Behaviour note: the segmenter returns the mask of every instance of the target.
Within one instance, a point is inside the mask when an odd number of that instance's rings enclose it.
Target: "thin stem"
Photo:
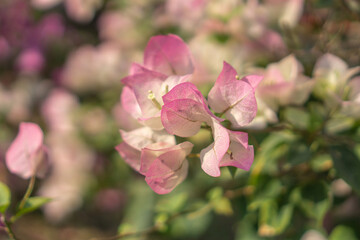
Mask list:
[[[187,156],[190,158],[200,158],[200,154],[198,153],[191,153]]]
[[[25,206],[26,202],[30,196],[33,190],[35,183],[36,176],[34,175],[33,175],[30,180],[28,187],[24,196],[19,205],[19,210],[23,208]]]
[[[8,235],[11,240],[18,240],[15,236],[15,235],[12,230],[11,227],[11,223],[6,220],[5,216],[1,216],[1,220],[4,224],[5,225],[4,229],[5,231]]]

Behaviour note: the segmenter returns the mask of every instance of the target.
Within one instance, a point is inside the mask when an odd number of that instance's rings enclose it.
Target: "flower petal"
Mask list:
[[[25,179],[31,177],[35,172],[41,161],[37,158],[43,157],[42,151],[43,141],[43,132],[37,124],[31,123],[27,123],[23,122],[20,125],[18,134],[6,153],[6,163],[8,168],[11,172],[20,176]]]
[[[166,142],[175,145],[175,137],[165,132],[167,131],[154,131],[150,128],[146,127],[144,127],[128,132],[121,130],[120,131],[123,141],[127,143],[128,145],[137,150],[141,151],[141,149],[155,142]]]
[[[165,194],[171,191],[180,183],[186,178],[187,174],[188,167],[188,163],[186,157],[191,151],[193,147],[193,144],[189,142],[184,142],[170,148],[154,150],[161,153],[152,161],[150,166],[147,170],[145,176],[146,176],[145,180],[152,189],[159,194]],[[143,161],[147,160],[142,158]],[[159,146],[155,146],[156,149]],[[152,151],[149,148],[148,151]]]
[[[135,118],[135,119],[140,117],[141,115],[141,110],[136,98],[135,94],[131,88],[126,86],[124,86],[122,90],[121,97],[121,102],[122,106],[127,113],[131,114],[132,117]]]
[[[223,127],[220,123],[213,119],[212,122],[213,123],[211,127],[213,132],[214,142],[206,148],[201,151],[200,154],[201,166],[204,171],[209,175],[215,177],[220,176],[220,164],[221,160],[226,153],[229,147],[230,138],[227,129]]]
[[[192,58],[191,54],[186,44],[177,35],[170,35],[165,36],[163,35],[152,37],[149,41],[145,50],[144,57],[144,66],[152,70],[168,75],[184,75],[188,74],[193,73],[194,70]]]
[[[133,169],[139,172],[140,172],[140,162],[141,152],[138,150],[132,147],[124,142],[123,142],[118,145],[115,148],[119,153],[126,163],[130,165]]]
[[[229,148],[229,152],[225,154],[219,165],[222,167],[225,166],[231,166],[243,169],[247,171],[251,169],[250,168],[253,162],[254,158],[254,150],[252,145],[248,146],[248,148],[244,148],[240,143],[233,141],[230,144]]]
[[[245,81],[235,79],[237,74],[234,68],[230,65],[225,62],[224,63],[223,69],[218,78],[214,86],[209,93],[208,98],[209,104],[212,109],[216,112],[220,113],[224,113],[227,118],[232,123],[234,127],[240,127],[249,124],[253,119],[256,116],[257,108],[254,89],[250,84]]]
[[[165,129],[168,133],[177,135],[181,137],[189,137],[195,135],[200,129],[202,122],[209,122],[210,117],[204,108],[203,105],[198,102],[191,99],[180,99],[169,102],[163,105],[161,112],[161,120],[163,125]]]
[[[223,119],[216,117],[209,109],[207,103],[205,99],[201,93],[194,84],[193,84],[189,82],[185,82],[177,85],[172,89],[167,94],[163,96],[163,101],[165,104],[175,100],[186,99],[191,99],[197,102],[203,106],[203,110],[205,110],[209,116],[210,116],[221,122]]]
[[[244,81],[248,83],[255,89],[264,78],[262,75],[249,75],[244,77],[240,80]]]

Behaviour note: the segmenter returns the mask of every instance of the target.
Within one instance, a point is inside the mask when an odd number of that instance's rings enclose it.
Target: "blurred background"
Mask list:
[[[326,89],[336,92],[337,85],[331,81],[346,76],[348,70],[360,65],[360,2],[356,0],[331,1],[327,0],[143,0],[0,0],[0,180],[11,188],[13,209],[25,192],[28,182],[10,174],[5,165],[5,153],[18,131],[19,122],[37,122],[45,132],[45,143],[51,151],[52,168],[48,175],[36,183],[34,195],[50,197],[54,200],[41,209],[22,218],[12,228],[21,240],[78,240],[113,236],[119,233],[135,233],[125,239],[237,239],[292,239],[315,240],[360,239],[360,204],[358,189],[350,184],[357,181],[359,148],[360,124],[357,112],[334,119],[330,114],[333,102]],[[201,171],[199,159],[190,159],[189,176],[171,193],[162,197],[151,191],[141,175],[132,170],[121,158],[114,148],[121,140],[119,129],[131,130],[138,126],[127,118],[120,103],[121,79],[126,76],[132,62],[142,63],[143,52],[147,42],[152,35],[176,33],[188,44],[196,63],[195,84],[206,94],[220,73],[224,59],[241,74],[260,73],[272,77],[271,66],[281,70],[296,67],[294,81],[307,81],[297,93],[301,100],[274,100],[276,93],[263,88],[277,80],[269,79],[262,89],[265,97],[259,101],[259,113],[249,131],[249,138],[255,149],[255,162],[250,172],[223,168],[221,178],[212,178]],[[341,171],[334,169],[334,157],[327,154],[328,143],[338,141],[356,151],[348,158],[356,158],[355,163],[348,163]],[[211,142],[211,135],[204,130],[190,140],[197,145],[193,152],[197,153]],[[327,53],[328,71],[336,70],[335,75],[322,75],[315,70],[324,66],[317,61]],[[6,234],[0,231],[0,239],[7,239]],[[351,176],[346,182],[338,177]]]

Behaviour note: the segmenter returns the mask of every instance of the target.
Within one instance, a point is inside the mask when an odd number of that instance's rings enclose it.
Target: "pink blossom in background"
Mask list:
[[[50,8],[54,7],[59,4],[62,3],[65,5],[66,11],[69,17],[74,20],[78,22],[88,22],[92,20],[94,16],[96,11],[102,6],[103,2],[102,0],[31,0],[31,4],[36,8],[40,9],[41,10],[46,10]]]
[[[75,130],[75,127],[72,118],[76,109],[77,109],[79,104],[78,100],[75,95],[72,94],[64,89],[59,88],[55,88],[50,92],[48,96],[45,100],[42,105],[41,111],[51,131],[64,133],[67,132],[71,132]]]
[[[314,93],[317,96],[323,99],[335,98],[338,102],[338,98],[342,98],[344,91],[345,86],[351,78],[355,75],[360,72],[360,67],[349,68],[346,62],[340,58],[332,54],[328,53],[323,55],[319,58],[315,64],[313,72],[313,77],[315,82]]]
[[[87,191],[92,181],[93,177],[92,169],[95,161],[95,155],[94,151],[84,144],[79,138],[75,132],[50,132],[47,135],[47,141],[52,151],[52,170],[49,176],[44,181],[38,191],[39,196],[48,197],[54,199],[54,200],[44,206],[44,214],[48,220],[55,223],[59,223],[68,217],[72,212],[81,207],[83,203],[84,195]]]
[[[31,177],[35,175],[39,177],[43,177],[48,169],[48,165],[47,148],[43,144],[43,133],[39,126],[34,123],[30,123],[22,122],[19,127],[19,132],[17,136],[8,149],[6,153],[6,164],[10,172],[19,176],[26,179]]]
[[[76,21],[81,22],[88,22],[92,20],[94,16],[96,11],[102,6],[103,2],[102,0],[64,0],[65,2],[65,6],[67,13],[69,17]]]
[[[65,30],[65,26],[64,21],[61,15],[59,14],[53,13],[55,14],[49,14],[45,16],[42,20],[36,27],[36,37],[44,44],[49,44],[53,41],[55,41],[64,36]]]
[[[20,71],[20,72],[33,74],[38,73],[43,69],[45,61],[43,54],[38,50],[36,49],[27,49],[23,51],[22,51],[17,60],[17,65]]]
[[[278,107],[291,104],[301,104],[306,101],[314,85],[314,81],[311,80],[303,74],[303,67],[299,61],[292,55],[290,55],[276,63],[269,64],[265,71],[262,70],[258,71],[264,75],[264,79],[258,87],[256,91],[256,96],[263,101],[266,106],[276,111]]]
[[[180,0],[170,0],[166,2],[166,14],[169,19],[174,23],[181,26],[184,30],[196,30],[202,19],[204,15],[207,2],[209,1],[204,0],[190,0],[186,1]]]
[[[62,78],[62,84],[67,87],[77,92],[86,92],[97,91],[100,89],[107,88],[115,85],[119,79],[118,73],[121,68],[122,61],[120,51],[114,44],[108,43],[103,43],[96,47],[88,45],[82,46],[73,51],[69,56],[64,67]]]

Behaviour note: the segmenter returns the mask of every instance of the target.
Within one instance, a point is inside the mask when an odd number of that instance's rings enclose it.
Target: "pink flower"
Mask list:
[[[116,147],[116,149],[127,163],[134,169],[145,176],[145,180],[153,190],[159,194],[164,194],[171,191],[186,178],[188,165],[187,161],[185,158],[191,151],[193,146],[190,142],[186,142],[176,145],[174,136],[168,134],[164,131],[154,131],[147,127],[143,127],[130,132],[120,131],[124,141]]]
[[[166,194],[170,192],[179,184],[186,178],[188,169],[188,162],[185,157],[190,153],[193,147],[193,144],[189,142],[184,142],[174,146],[171,144],[164,142],[159,142],[146,146],[141,152],[141,164],[140,173],[145,175],[145,179],[148,184],[156,193],[161,194]]]
[[[123,140],[124,141],[117,146],[116,145],[116,149],[125,161],[127,163],[136,171],[140,171],[141,162],[140,157],[141,159],[141,153],[142,149],[154,143],[159,142],[165,142],[172,145],[175,145],[175,137],[166,133],[165,131],[154,131],[148,127],[143,127],[132,131],[128,132],[121,130],[120,131]]]
[[[145,50],[144,57],[144,65],[133,64],[130,70],[130,75],[121,80],[125,85],[122,93],[121,100],[124,109],[141,123],[156,130],[161,130],[163,127],[160,120],[160,112],[163,102],[161,97],[175,86],[180,83],[189,81],[194,69],[193,68],[192,57],[188,48],[184,42],[178,37],[174,35],[169,35],[165,36],[156,36],[151,38]]]
[[[227,119],[232,123],[233,127],[241,127],[250,123],[256,115],[257,110],[257,106],[254,89],[262,79],[262,76],[252,75],[245,77],[240,80],[235,69],[225,62],[224,63],[223,69],[213,87],[209,93],[208,98],[210,107],[216,112],[219,113],[224,114]]]
[[[247,133],[241,132],[230,131],[225,128],[218,122],[214,118],[211,127],[212,129],[214,142],[200,152],[201,168],[209,175],[215,177],[219,177],[221,173],[220,171],[220,167],[227,166],[231,166],[243,169],[247,171],[249,170],[254,159],[254,153],[253,146],[248,146],[248,137]]]
[[[253,148],[247,145],[247,135],[244,133],[236,133],[228,130],[219,123],[223,120],[211,113],[204,98],[194,85],[190,83],[183,83],[176,86],[167,94],[163,96],[164,105],[161,112],[161,117],[164,127],[170,134],[174,134],[183,137],[189,137],[194,135],[200,130],[201,126],[204,122],[211,127],[213,134],[214,142],[200,152],[201,167],[208,175],[216,177],[220,176],[220,166],[236,166],[248,170],[253,160]],[[257,84],[251,79],[250,79],[253,84]]]
[[[23,122],[20,125],[18,134],[6,153],[6,163],[9,170],[13,173],[25,179],[29,178],[34,175],[40,177],[44,176],[48,167],[47,149],[43,144],[43,132],[37,124],[31,123],[27,123]]]
[[[290,104],[296,104],[298,105],[304,103],[307,99],[313,87],[314,83],[307,77],[303,75],[303,67],[299,61],[291,54],[280,61],[276,63],[269,64],[267,68],[264,73],[264,79],[257,89],[256,94],[265,104],[267,106],[273,110],[277,110],[279,106],[282,106]]]
[[[177,135],[181,137],[189,137],[195,135],[200,129],[203,122],[207,122],[208,126],[212,124],[212,117],[218,121],[222,121],[222,119],[216,117],[209,109],[205,99],[193,83],[183,83],[177,85],[163,97],[164,105],[161,111],[161,120],[164,127],[168,133]]]

